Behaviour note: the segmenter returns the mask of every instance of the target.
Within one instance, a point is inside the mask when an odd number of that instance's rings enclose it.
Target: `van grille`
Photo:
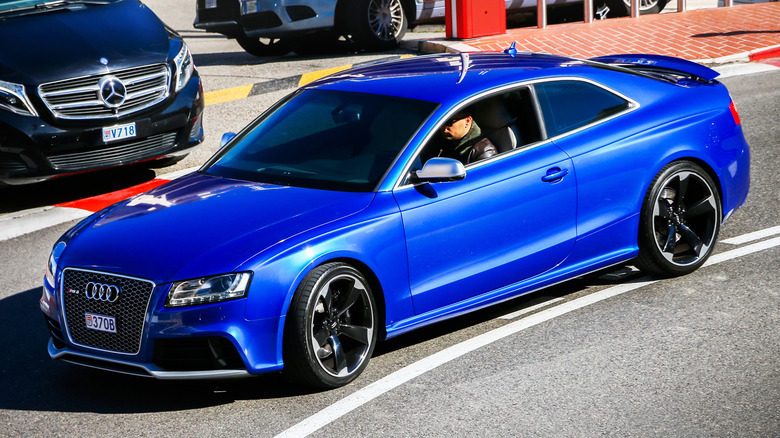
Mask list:
[[[79,152],[66,154],[54,155],[48,157],[54,168],[58,170],[75,170],[127,164],[161,155],[173,147],[175,143],[176,131],[162,134],[155,135],[139,141],[85,152]]]
[[[39,93],[47,107],[55,117],[63,119],[87,119],[114,118],[134,113],[150,107],[162,101],[167,97],[170,83],[170,68],[165,64],[156,64],[122,70],[103,75],[76,78],[43,84],[39,86]],[[125,101],[117,108],[108,107],[101,99],[99,85],[100,80],[107,76],[113,76],[117,78],[124,84],[126,91]]]

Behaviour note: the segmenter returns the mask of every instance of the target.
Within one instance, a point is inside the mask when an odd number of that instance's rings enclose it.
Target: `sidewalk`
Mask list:
[[[471,51],[502,51],[516,41],[517,50],[548,53],[578,58],[590,58],[604,55],[630,53],[648,53],[679,57],[709,65],[747,62],[761,58],[780,57],[780,3],[754,4],[642,16],[638,18],[618,18],[598,21],[588,24],[583,22],[551,25],[544,29],[533,27],[510,29],[502,35],[462,40],[439,38],[418,41],[418,51],[428,53]]]

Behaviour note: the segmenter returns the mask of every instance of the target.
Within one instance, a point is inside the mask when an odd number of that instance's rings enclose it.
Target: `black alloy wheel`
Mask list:
[[[358,270],[344,263],[328,263],[317,268],[308,274],[294,295],[289,312],[285,329],[284,351],[285,371],[289,378],[295,382],[322,388],[333,388],[343,386],[354,380],[366,367],[376,344],[378,329],[376,305],[368,282]]]
[[[653,14],[660,13],[665,7],[669,0],[639,0],[640,15]],[[622,0],[622,8],[619,4],[615,6],[619,9],[618,14],[623,14],[618,16],[629,16],[631,11],[630,8],[631,4],[631,0]]]
[[[353,40],[360,48],[368,50],[389,50],[398,46],[408,28],[408,19],[403,8],[402,0],[350,0],[344,11],[346,15],[347,30]]]
[[[655,178],[644,200],[640,221],[638,266],[644,271],[663,276],[675,276],[687,274],[694,271],[702,265],[713,252],[722,218],[720,195],[716,185],[708,174],[699,165],[686,161],[679,161],[667,165]]]

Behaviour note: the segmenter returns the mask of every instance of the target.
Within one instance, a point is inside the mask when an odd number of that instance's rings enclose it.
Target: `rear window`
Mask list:
[[[595,85],[586,82],[572,81],[543,82],[534,85],[542,112],[548,137],[554,137],[609,117],[629,108],[630,104],[627,100]]]

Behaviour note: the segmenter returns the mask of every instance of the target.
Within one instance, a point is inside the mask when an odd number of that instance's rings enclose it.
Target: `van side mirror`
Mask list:
[[[234,138],[237,134],[233,132],[227,132],[222,135],[220,142],[220,148],[223,148],[228,142]]]
[[[441,157],[434,157],[427,161],[421,170],[413,172],[412,177],[412,182],[419,183],[427,182],[431,183],[442,182],[452,182],[462,180],[466,177],[466,171],[464,165],[459,161],[454,159]]]

